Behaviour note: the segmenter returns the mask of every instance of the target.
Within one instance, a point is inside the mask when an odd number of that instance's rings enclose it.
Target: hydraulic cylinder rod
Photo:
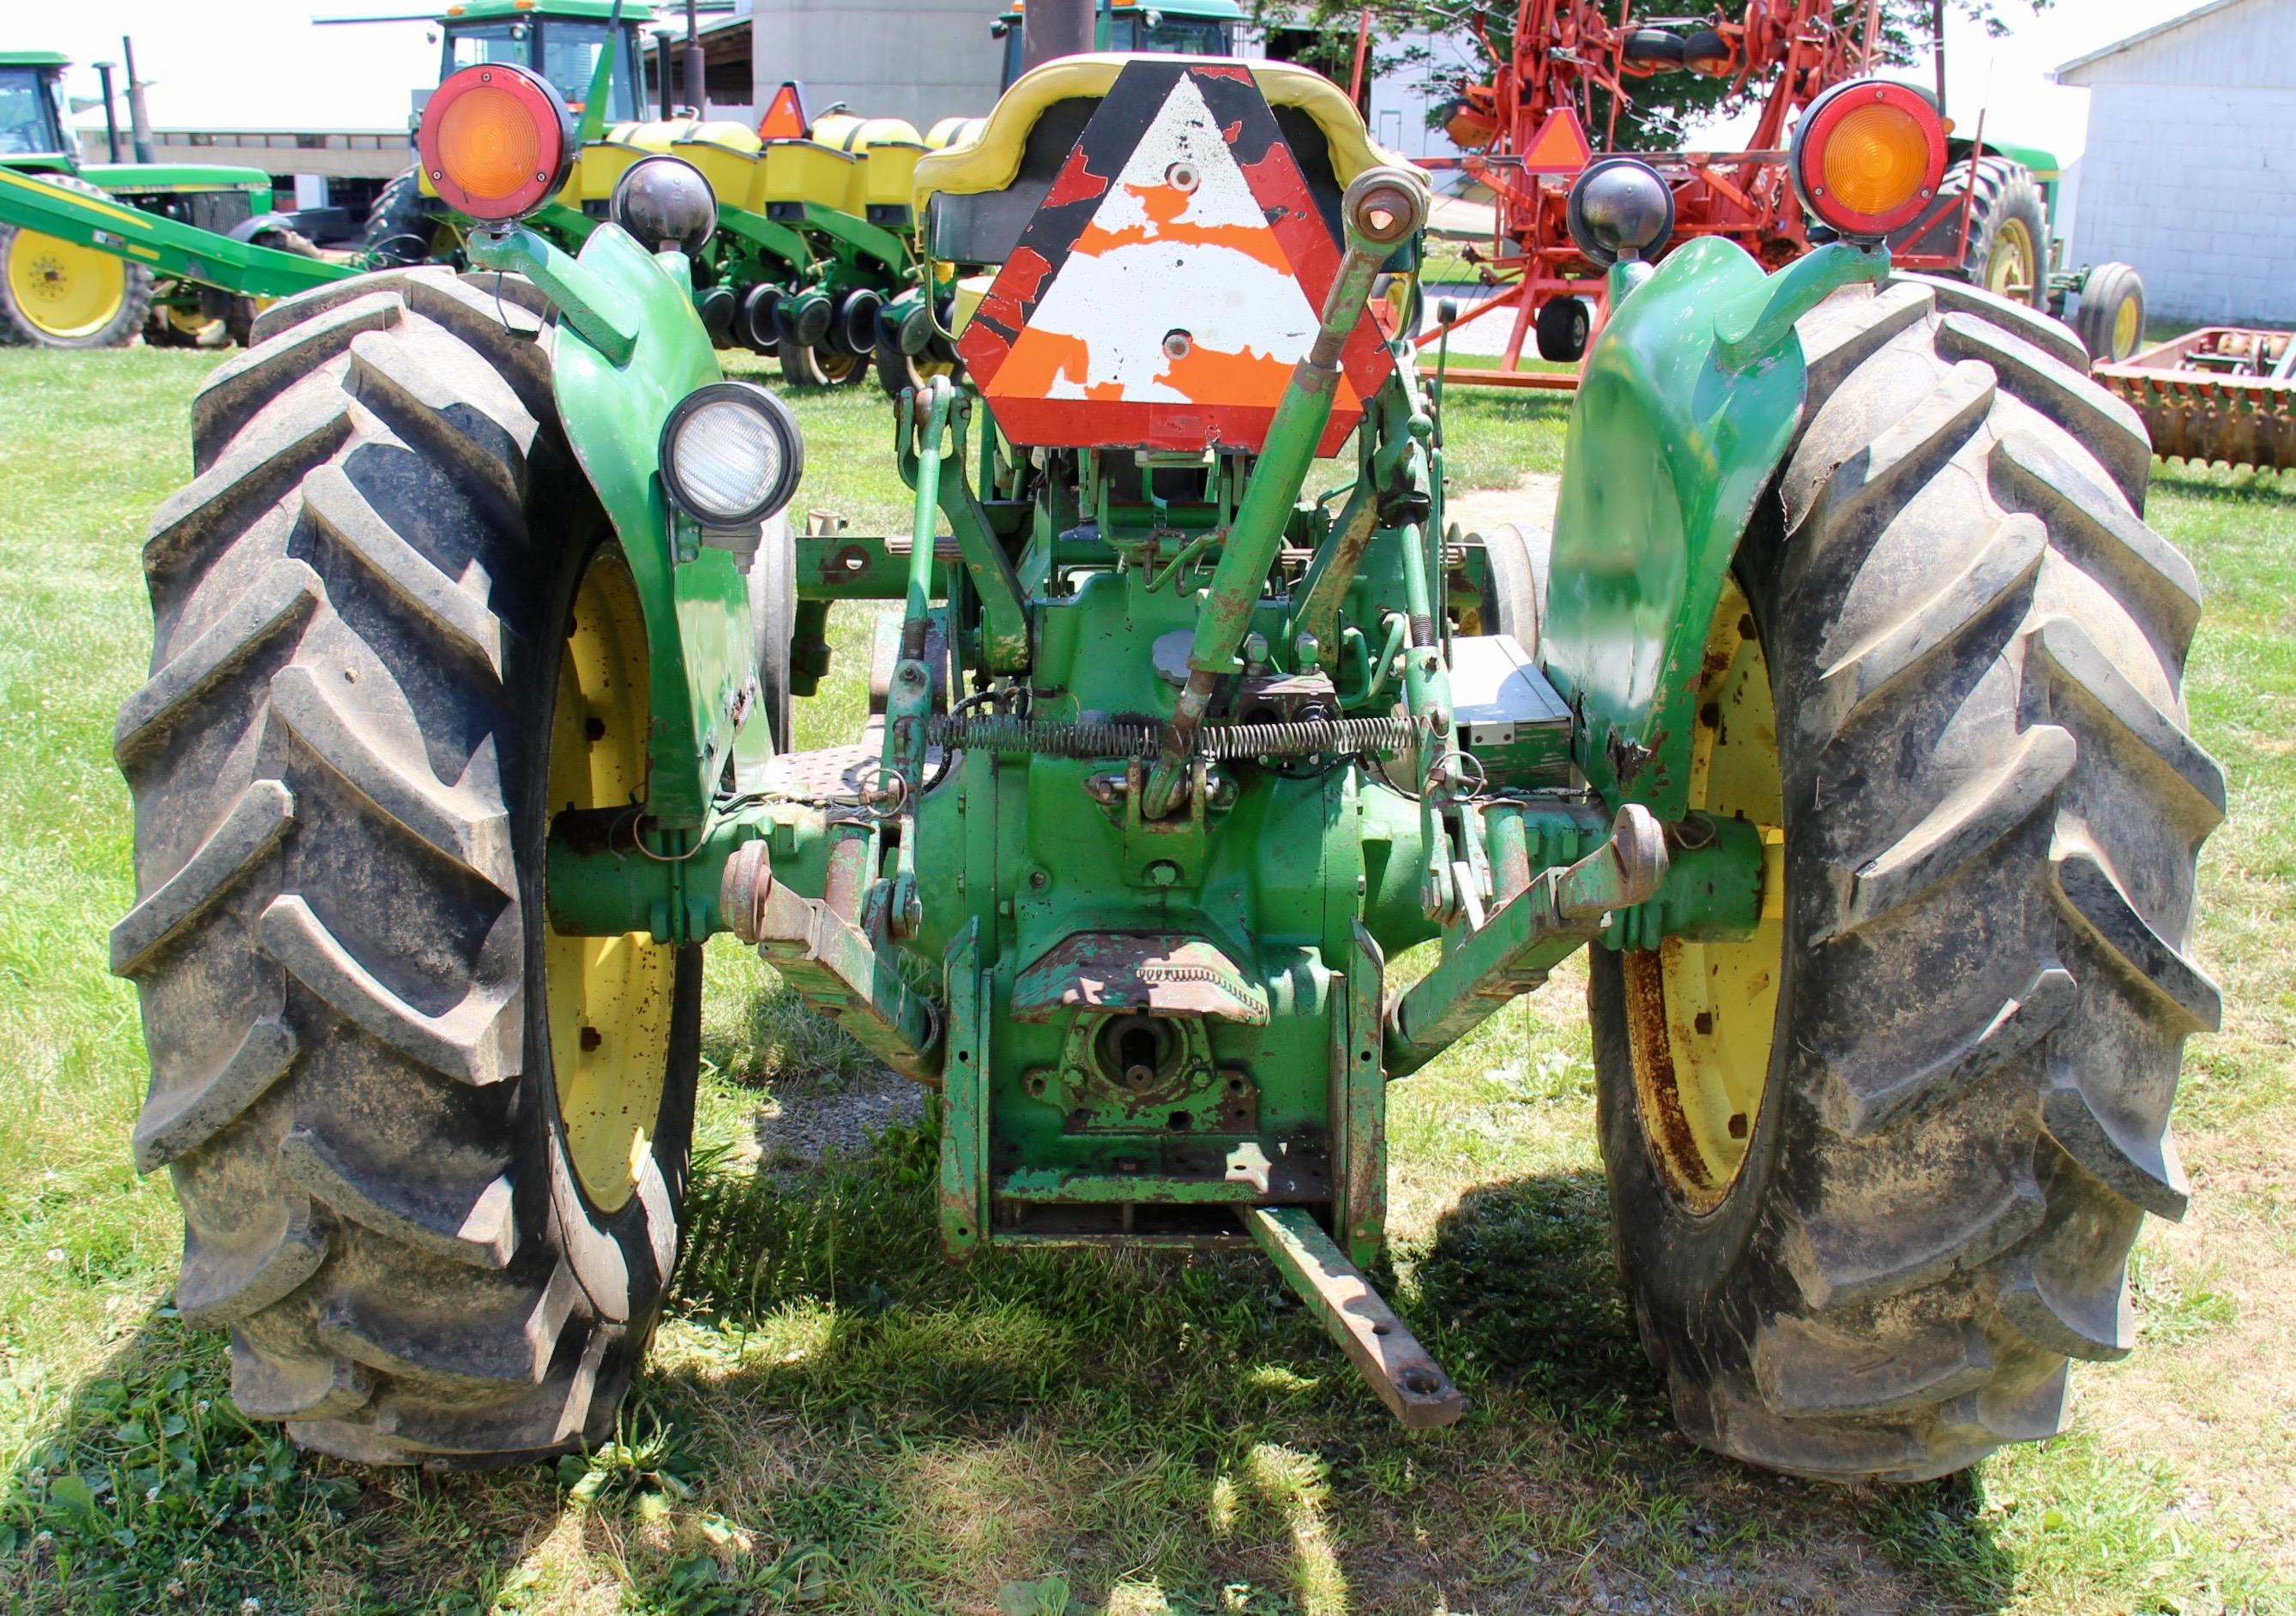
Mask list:
[[[1159,757],[1144,792],[1144,810],[1150,819],[1171,812],[1185,785],[1195,735],[1206,717],[1218,680],[1233,671],[1253,611],[1275,560],[1334,403],[1345,346],[1363,314],[1374,276],[1397,247],[1420,229],[1428,206],[1424,179],[1396,167],[1365,169],[1350,184],[1341,203],[1348,239],[1346,254],[1321,312],[1318,329],[1308,354],[1300,360],[1279,403],[1200,611],[1189,660],[1190,677],[1163,731]]]

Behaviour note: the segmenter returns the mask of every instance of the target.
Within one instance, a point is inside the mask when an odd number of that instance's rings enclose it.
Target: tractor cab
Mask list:
[[[1136,0],[1097,0],[1094,45],[1096,52],[1210,56],[1234,55],[1234,29],[1244,14],[1233,0],[1170,0],[1167,3],[1144,4]],[[991,33],[1004,45],[1000,86],[1008,90],[1022,75],[1024,62],[1024,4],[1019,0],[991,24]]]
[[[76,155],[65,134],[62,78],[68,58],[52,51],[0,52],[0,166],[39,169],[76,168]]]
[[[617,52],[606,112],[608,122],[627,121],[640,116],[641,30],[652,15],[646,6],[624,4],[617,24],[608,0],[470,0],[448,8],[441,18],[440,83],[463,66],[506,62],[532,70],[549,81],[578,117],[584,112],[601,52],[610,48]]]

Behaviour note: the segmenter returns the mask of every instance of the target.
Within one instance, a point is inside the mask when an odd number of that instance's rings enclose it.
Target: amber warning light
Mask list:
[[[1936,195],[1947,161],[1945,128],[1929,98],[1908,86],[1863,78],[1841,85],[1813,102],[1794,134],[1789,160],[1798,194],[1808,211],[1846,236],[1877,239],[1913,221]]]
[[[510,220],[537,209],[563,185],[574,147],[571,116],[554,86],[533,72],[507,62],[468,66],[449,77],[430,98],[418,131],[418,152],[425,173],[441,199],[459,212],[483,221]]]

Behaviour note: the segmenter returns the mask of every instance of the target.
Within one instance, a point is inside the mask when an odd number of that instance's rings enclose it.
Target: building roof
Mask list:
[[[2207,4],[2059,65],[2047,77],[2061,83],[2077,71],[2178,30],[2212,14],[2248,4],[2250,0],[2208,0]]]

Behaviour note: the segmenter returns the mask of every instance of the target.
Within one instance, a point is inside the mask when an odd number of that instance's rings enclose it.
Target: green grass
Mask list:
[[[2296,1208],[2287,1162],[2296,1005],[2284,941],[2296,918],[2296,490],[2249,476],[2161,472],[2152,516],[2198,562],[2210,596],[2189,686],[2194,728],[2231,775],[2234,816],[2209,845],[2201,954],[2226,987],[2226,1029],[2194,1044],[2178,1117],[2199,1191],[2190,1223],[2147,1229],[2135,1286],[2149,1338],[2128,1364],[2078,1374],[2075,1433],[1924,1488],[1841,1490],[1772,1478],[1702,1456],[1677,1439],[1611,1275],[1578,973],[1570,970],[1394,1094],[1396,1249],[1388,1291],[1476,1404],[1453,1432],[1415,1438],[1394,1429],[1320,1333],[1257,1260],[996,1253],[960,1273],[939,1261],[931,1215],[932,1141],[916,1128],[807,1172],[737,1167],[761,1104],[876,1079],[840,1036],[794,1010],[767,971],[729,946],[712,948],[701,1132],[708,1156],[674,1308],[613,1448],[550,1470],[443,1477],[362,1471],[303,1456],[230,1412],[220,1342],[183,1330],[167,1305],[179,1229],[166,1185],[135,1179],[125,1144],[145,1077],[133,992],[105,972],[105,930],[130,904],[128,805],[108,754],[111,717],[149,654],[137,549],[148,512],[185,477],[184,408],[209,360],[142,351],[0,359],[0,702],[12,719],[1,756],[0,1108],[0,1606],[10,1610],[383,1611],[1414,1612],[2208,1611],[2286,1608],[2296,1586],[2290,1335]],[[834,503],[865,530],[908,526],[876,399],[801,397],[812,480],[801,503]],[[1460,392],[1446,428],[1460,485],[1496,488],[1560,464],[1563,409],[1551,399]],[[860,721],[870,612],[835,618],[838,677],[800,715],[801,742],[840,740]]]

